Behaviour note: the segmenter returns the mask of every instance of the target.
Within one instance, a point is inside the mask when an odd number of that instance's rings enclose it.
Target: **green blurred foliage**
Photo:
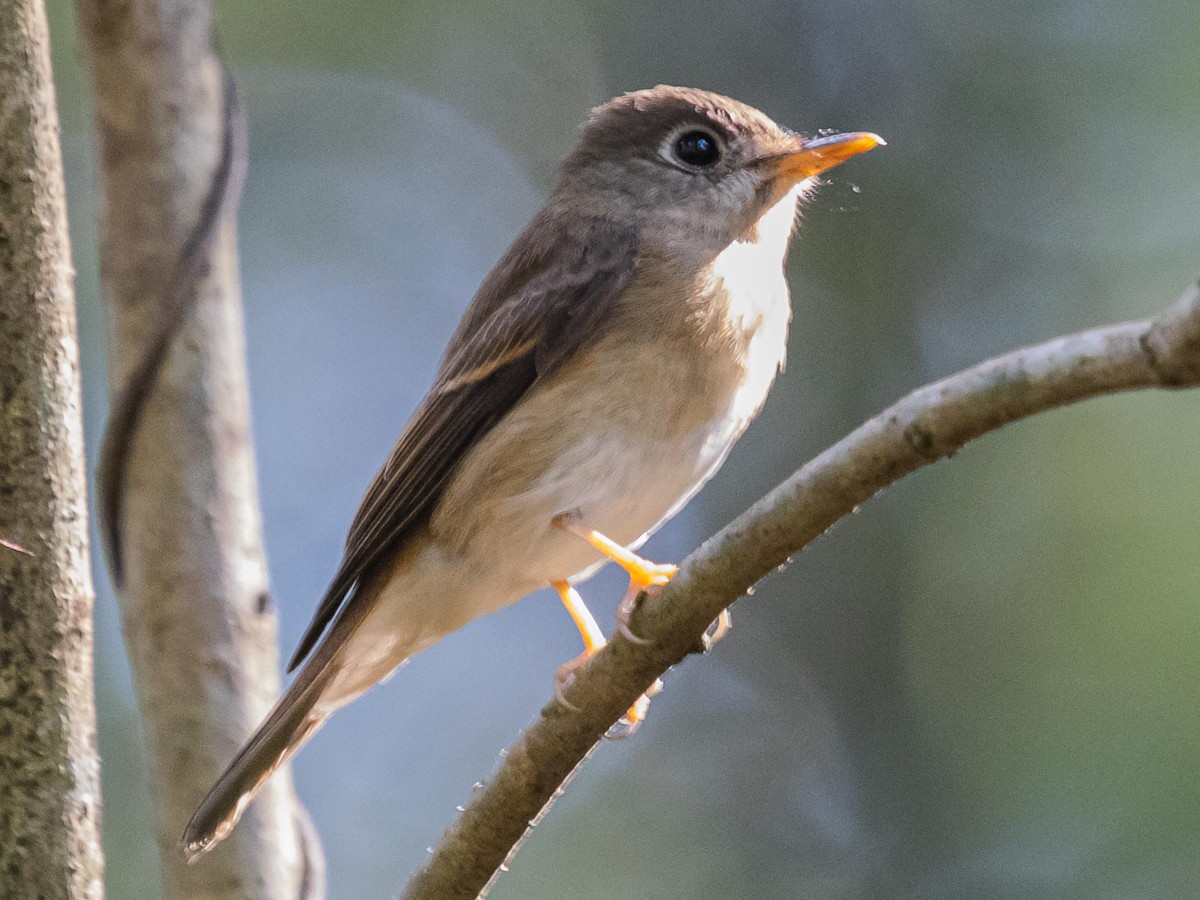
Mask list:
[[[694,84],[740,97],[795,128],[869,128],[891,144],[838,171],[808,211],[790,265],[796,310],[791,363],[762,416],[713,485],[649,547],[660,558],[676,558],[816,452],[908,389],[1019,344],[1165,307],[1197,273],[1200,242],[1200,10],[1191,0],[1066,0],[1009,4],[931,0],[817,2],[354,2],[217,3],[220,35],[252,113],[252,170],[242,217],[243,265],[267,538],[287,643],[295,639],[336,560],[340,536],[360,491],[430,378],[439,347],[479,279],[530,214],[588,107],[617,92],[660,82]],[[1015,425],[896,487],[844,522],[735,609],[736,631],[711,657],[681,666],[635,740],[601,747],[492,893],[503,898],[1180,898],[1200,895],[1200,552],[1200,394],[1113,397]],[[330,854],[331,896],[391,896],[510,738],[547,696],[554,665],[578,651],[566,620],[539,596],[448,639],[331,723],[295,767]],[[111,596],[102,593],[98,655],[110,898],[156,896],[145,766]],[[68,3],[50,3],[79,283],[90,445],[104,419],[103,318],[97,287],[87,85]],[[603,575],[584,594],[607,616],[621,586]]]

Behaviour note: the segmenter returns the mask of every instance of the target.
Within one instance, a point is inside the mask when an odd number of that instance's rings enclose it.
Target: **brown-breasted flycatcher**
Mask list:
[[[548,584],[559,592],[585,638],[586,656],[603,644],[602,634],[573,587],[610,559],[630,573],[630,597],[669,578],[675,567],[648,563],[633,552],[711,477],[760,408],[785,357],[790,305],[783,265],[799,207],[823,171],[884,142],[869,132],[808,137],[783,129],[753,107],[705,91],[662,86],[621,96],[592,111],[544,206],[484,281],[449,343],[434,382],[366,494],[350,529],[342,562],[289,666],[304,668],[204,800],[183,835],[186,849],[195,858],[227,835],[258,787],[338,709],[390,674],[400,663],[478,616],[491,613]]]

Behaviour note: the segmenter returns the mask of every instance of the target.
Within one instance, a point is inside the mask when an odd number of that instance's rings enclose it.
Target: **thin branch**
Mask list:
[[[687,558],[670,584],[639,607],[631,626],[647,643],[637,645],[618,635],[578,673],[565,698],[578,712],[551,701],[509,750],[494,776],[479,791],[405,890],[404,900],[467,900],[484,895],[533,824],[539,821],[559,790],[611,726],[656,679],[691,653],[702,649],[704,632],[719,613],[761,579],[875,494],[915,470],[954,454],[969,441],[1018,419],[1097,396],[1142,388],[1200,386],[1200,287],[1193,285],[1177,303],[1156,317],[1089,330],[1007,353],[914,391],[809,462]]]

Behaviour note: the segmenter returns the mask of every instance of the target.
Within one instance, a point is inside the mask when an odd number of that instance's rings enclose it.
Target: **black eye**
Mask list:
[[[721,157],[721,151],[718,141],[712,134],[700,130],[685,132],[676,140],[673,149],[674,154],[681,162],[694,167],[706,168],[715,165]]]

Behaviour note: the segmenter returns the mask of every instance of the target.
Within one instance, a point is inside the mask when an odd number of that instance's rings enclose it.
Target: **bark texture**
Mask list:
[[[323,894],[321,852],[285,771],[268,784],[231,838],[199,865],[187,867],[179,842],[184,826],[209,786],[279,695],[276,618],[268,597],[251,437],[232,203],[221,203],[238,189],[230,168],[230,86],[212,47],[212,14],[208,0],[79,0],[77,8],[93,75],[102,190],[101,277],[110,312],[110,376],[115,402],[102,464],[101,511],[122,607],[123,627],[148,742],[166,897],[291,899]]]
[[[89,560],[78,351],[58,123],[51,72],[47,25],[43,0],[0,0],[0,537],[7,539],[0,551],[0,897],[83,900],[102,897],[102,858],[99,835],[99,778],[92,679],[92,588]]]
[[[404,900],[469,900],[483,895],[528,831],[541,819],[559,790],[599,740],[644,691],[669,668],[705,646],[704,634],[718,614],[757,582],[881,490],[919,468],[948,457],[970,441],[1015,420],[1092,397],[1143,388],[1200,387],[1200,287],[1193,285],[1176,303],[1157,317],[1089,330],[1004,354],[913,392],[816,457],[688,557],[673,580],[634,615],[631,629],[646,642],[634,644],[619,633],[579,671],[564,697],[575,709],[551,701],[508,751],[494,776],[479,790],[406,889]]]

